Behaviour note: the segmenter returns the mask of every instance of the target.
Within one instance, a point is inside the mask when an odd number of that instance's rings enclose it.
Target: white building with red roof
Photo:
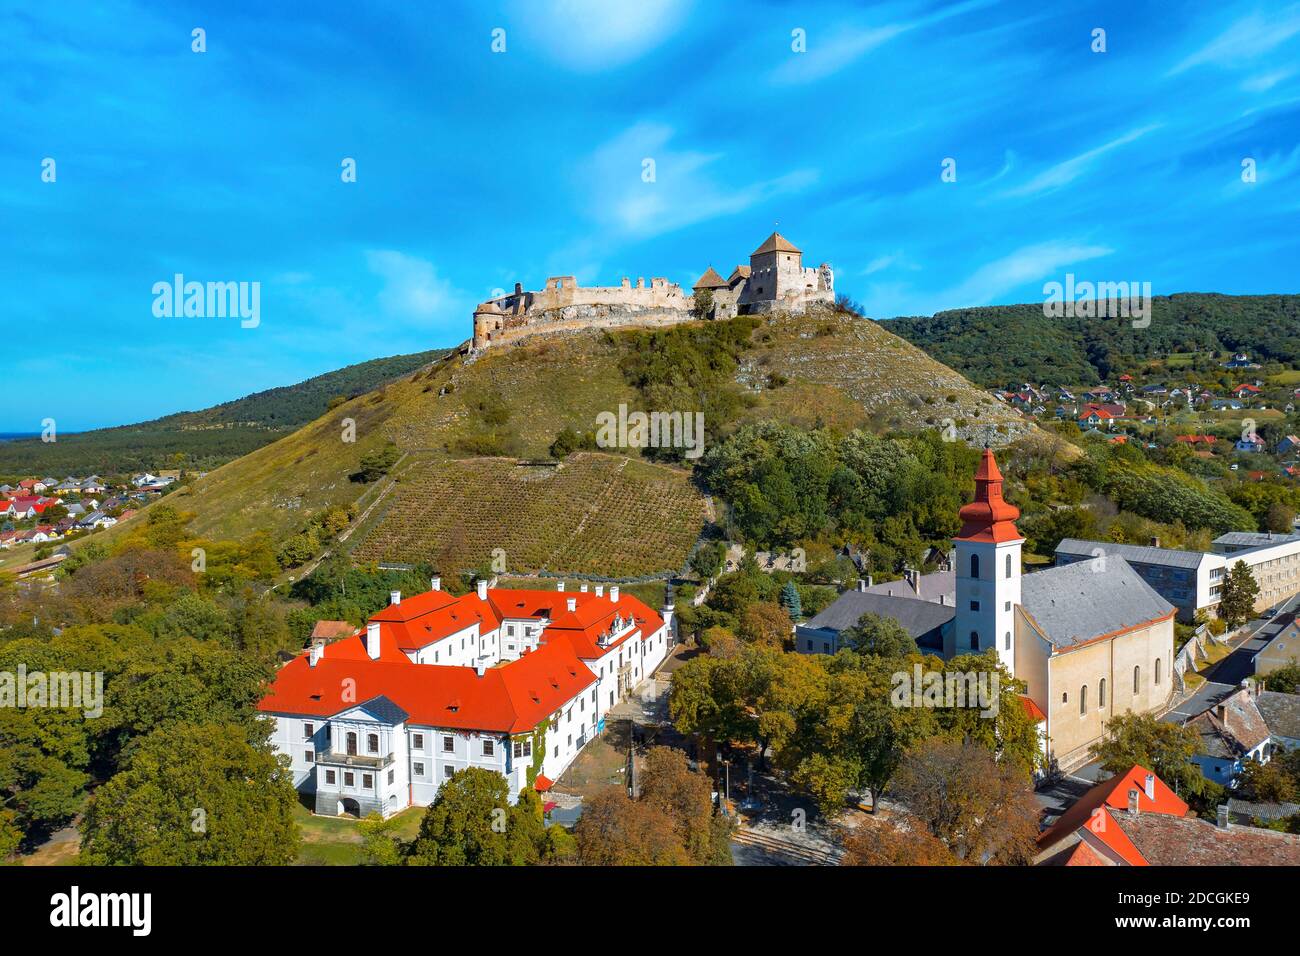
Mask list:
[[[512,799],[524,788],[545,789],[603,727],[604,715],[656,669],[668,655],[672,607],[659,614],[617,586],[569,591],[490,589],[485,582],[461,598],[443,591],[436,577],[429,592],[404,599],[395,591],[388,606],[370,618],[364,630],[331,644],[317,644],[282,667],[258,709],[274,720],[273,746],[289,758],[295,787],[313,800],[317,813],[391,814],[407,807],[432,804],[442,782],[468,766],[489,769],[506,776]]]

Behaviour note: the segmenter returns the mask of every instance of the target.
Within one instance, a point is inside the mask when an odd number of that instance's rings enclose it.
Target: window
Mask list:
[[[355,756],[357,753],[357,734],[354,732],[348,732],[346,736],[346,754]]]
[[[355,779],[354,773],[349,771],[344,773],[344,785],[347,787],[354,787]]]
[[[553,752],[555,757],[559,756],[560,747],[559,749],[558,743],[554,748]]]
[[[524,740],[520,741],[516,740],[513,745],[513,756],[516,758],[531,757],[531,740]]]
[[[1007,631],[1005,634],[1004,643],[1004,649],[1009,650],[1011,649],[1011,632]]]
[[[454,773],[454,769],[448,765],[444,765],[444,777],[448,779],[452,777]]]
[[[306,750],[304,756],[306,761],[310,763],[314,762],[315,756],[314,751],[310,750]]]
[[[1161,660],[1157,658],[1154,665],[1154,683],[1158,686],[1161,682]]]
[[[1012,577],[1012,556],[1007,553],[1005,560],[1005,577],[1008,578]]]
[[[304,739],[309,739],[313,737],[315,731],[314,724],[310,723],[303,723],[303,735]]]
[[[610,697],[610,706],[613,706],[615,702],[615,692],[611,690],[609,695]]]
[[[424,735],[418,733],[413,735],[413,747],[420,750],[424,750]]]
[[[443,752],[448,753],[454,752],[454,738],[450,736],[443,736],[442,741],[443,747],[442,745]]]
[[[367,739],[367,749],[368,753],[378,753],[379,747],[379,736],[376,734],[368,734]]]
[[[423,762],[415,762],[413,765],[413,775],[421,778],[425,776],[425,766]]]
[[[1138,694],[1140,687],[1140,666],[1135,666],[1133,672],[1133,694]]]
[[[1062,705],[1068,704],[1068,692],[1062,692]]]
[[[482,742],[482,752],[483,756],[494,756],[494,741],[490,739],[484,739]]]
[[[1087,685],[1082,685],[1080,693],[1080,715],[1082,716],[1087,714]]]
[[[979,556],[973,553],[970,557],[970,577],[978,579],[979,577]]]
[[[1106,705],[1106,679],[1102,678],[1099,682],[1098,701],[1098,707],[1103,709]]]
[[[1008,612],[1011,611],[1011,601],[1007,600],[1004,605],[1004,609]]]
[[[327,784],[332,785],[336,784],[336,772],[333,770],[326,770],[325,775],[325,780]]]
[[[978,612],[980,609],[980,602],[972,600],[970,603],[970,610],[973,612]]]
[[[393,769],[389,769],[387,776],[387,783],[390,785],[394,783],[395,777],[395,772]]]
[[[362,774],[362,785],[364,789],[373,789],[374,784],[373,781],[373,775],[369,773]]]
[[[972,631],[970,635],[970,649],[975,650],[979,650],[979,638],[977,632]]]

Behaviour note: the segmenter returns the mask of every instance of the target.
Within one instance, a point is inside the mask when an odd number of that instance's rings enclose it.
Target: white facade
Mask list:
[[[1011,674],[1015,672],[1015,609],[1021,602],[1021,548],[1024,538],[1001,542],[956,540],[956,603],[954,637],[956,654],[979,653],[995,647],[1000,662]]]

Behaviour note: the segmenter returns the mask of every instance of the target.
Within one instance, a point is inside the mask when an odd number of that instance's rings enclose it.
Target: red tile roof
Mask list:
[[[408,713],[410,724],[501,733],[528,732],[595,682],[596,677],[565,642],[552,642],[504,666],[486,669],[480,677],[475,668],[414,664],[402,654],[400,661],[387,656],[376,662],[365,656],[363,640],[357,636],[327,647],[325,656],[312,668],[305,653],[280,669],[268,695],[257,705],[261,712],[322,717],[330,717],[379,696],[387,697]]]
[[[976,490],[974,500],[960,509],[959,516],[963,523],[957,537],[961,540],[985,542],[1000,542],[1016,540],[1021,537],[1014,522],[1020,515],[1019,509],[1002,498],[1003,477],[991,451],[985,448],[975,475]]]
[[[1038,837],[1040,851],[1047,850],[1085,828],[1088,835],[1106,846],[1127,864],[1137,866],[1148,865],[1147,861],[1116,821],[1115,814],[1128,814],[1129,791],[1138,791],[1138,808],[1140,813],[1164,814],[1179,817],[1185,816],[1190,808],[1162,781],[1153,775],[1154,798],[1148,797],[1145,788],[1146,777],[1151,772],[1136,764],[1128,772],[1097,784],[1068,809],[1056,822]]]

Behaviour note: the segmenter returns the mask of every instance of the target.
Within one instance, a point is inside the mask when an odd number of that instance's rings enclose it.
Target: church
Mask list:
[[[1003,478],[992,452],[986,448],[975,476],[975,499],[960,510],[961,528],[955,539],[955,566],[952,574],[923,576],[947,582],[947,587],[903,588],[885,595],[877,587],[847,592],[796,632],[796,650],[805,653],[833,653],[840,648],[838,634],[868,612],[894,618],[913,635],[922,651],[946,658],[993,651],[1005,669],[1025,684],[1025,707],[1039,722],[1046,752],[1066,770],[1086,762],[1089,747],[1103,736],[1106,721],[1125,712],[1161,712],[1173,691],[1174,606],[1158,594],[1121,556],[1107,555],[1025,574],[1022,565],[1022,538],[1016,526],[1019,510],[1003,498]]]

